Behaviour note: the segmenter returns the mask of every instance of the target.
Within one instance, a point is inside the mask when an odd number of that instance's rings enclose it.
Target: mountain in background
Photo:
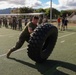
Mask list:
[[[13,8],[9,8],[5,9],[0,9],[0,14],[10,14],[12,9]]]

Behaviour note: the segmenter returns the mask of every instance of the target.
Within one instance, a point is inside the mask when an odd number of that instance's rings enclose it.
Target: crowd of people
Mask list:
[[[0,28],[3,27],[10,28],[14,30],[18,30],[16,29],[22,30],[22,19],[20,18],[18,18],[14,16],[9,18],[5,17],[0,18]]]
[[[0,28],[3,26],[7,28],[10,28],[14,30],[22,30],[23,28],[23,24],[25,27],[27,23],[31,21],[31,18],[27,18],[23,19],[20,17],[12,16],[9,18],[6,17],[0,18]],[[67,28],[68,22],[67,17],[62,17],[58,16],[57,20],[58,26],[57,24],[58,29],[62,31],[67,30]],[[41,18],[43,17],[39,17],[38,24],[37,22],[38,25],[47,23],[48,21],[47,17]]]
[[[31,21],[31,18],[24,18],[24,19],[20,17],[12,16],[8,17],[4,17],[0,18],[0,29],[1,27],[10,28],[14,30],[22,30],[23,28],[22,27],[27,25],[27,23]],[[40,16],[37,24],[40,24],[38,25],[43,24],[46,22],[48,22],[47,18],[44,18],[44,19],[41,17]]]

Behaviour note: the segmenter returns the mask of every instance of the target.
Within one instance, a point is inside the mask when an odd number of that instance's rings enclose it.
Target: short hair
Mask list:
[[[39,19],[39,17],[37,16],[32,17],[35,19]]]

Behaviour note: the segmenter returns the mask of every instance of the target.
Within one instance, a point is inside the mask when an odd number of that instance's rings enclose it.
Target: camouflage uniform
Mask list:
[[[28,23],[20,35],[19,39],[15,46],[11,49],[7,55],[7,57],[14,51],[15,51],[20,48],[21,48],[25,41],[27,41],[28,43],[30,36],[30,34],[28,30],[28,27],[31,27],[33,31],[37,26],[38,25],[34,25],[31,21],[30,23]]]

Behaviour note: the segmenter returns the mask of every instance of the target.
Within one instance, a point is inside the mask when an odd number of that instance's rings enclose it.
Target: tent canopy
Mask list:
[[[0,14],[0,16],[10,16],[21,15],[44,15],[44,13],[19,13],[17,14]]]

